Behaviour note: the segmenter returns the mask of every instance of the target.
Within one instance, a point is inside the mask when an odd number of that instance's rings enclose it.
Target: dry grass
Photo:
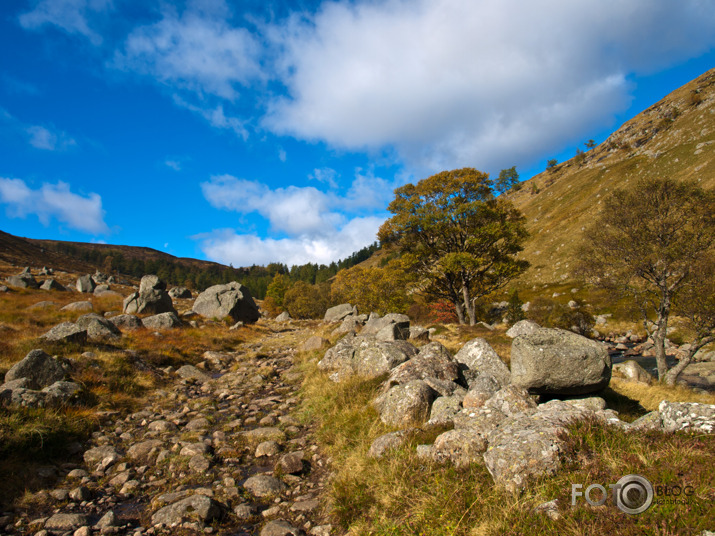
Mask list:
[[[610,385],[612,390],[639,403],[648,411],[652,411],[657,410],[661,401],[666,400],[672,402],[696,402],[706,404],[715,404],[715,394],[709,393],[701,393],[685,387],[679,386],[668,386],[660,383],[656,383],[649,385],[626,381],[616,378],[612,378]]]
[[[709,463],[715,453],[715,437],[650,432],[628,433],[594,422],[574,423],[567,438],[565,466],[556,475],[533,480],[520,494],[511,494],[497,487],[483,464],[479,463],[460,469],[419,459],[414,451],[417,444],[433,442],[435,433],[416,434],[405,447],[378,461],[367,456],[372,440],[391,430],[382,424],[370,401],[376,396],[381,379],[368,380],[357,378],[338,384],[333,383],[317,367],[322,351],[300,355],[304,373],[302,419],[317,425],[316,438],[331,459],[333,476],[328,491],[328,505],[339,530],[352,535],[434,535],[438,536],[589,534],[662,535],[689,535],[708,528],[708,520],[713,519],[715,490]],[[583,502],[571,507],[571,483],[613,484],[626,474],[642,474],[655,484],[692,486],[697,492],[689,505],[656,505],[640,516],[627,516],[610,503],[596,509]],[[641,415],[664,398],[712,403],[712,399],[681,388],[669,389],[661,386],[641,387],[629,391],[616,381],[605,397],[611,407],[617,407],[629,421]],[[454,326],[445,326],[437,338],[452,351],[457,351],[465,341],[477,336],[498,340],[504,333],[483,333]],[[560,519],[554,520],[533,510],[538,504],[557,498]]]

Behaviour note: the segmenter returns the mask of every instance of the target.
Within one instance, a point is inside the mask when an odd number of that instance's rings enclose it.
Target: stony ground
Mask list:
[[[13,534],[64,534],[73,535],[106,534],[207,534],[246,535],[331,534],[331,527],[324,522],[320,499],[327,477],[327,463],[311,438],[311,429],[295,419],[301,375],[294,363],[295,349],[281,344],[281,332],[268,332],[264,340],[243,344],[230,353],[207,352],[198,368],[190,366],[164,371],[171,380],[166,388],[151,394],[144,409],[124,417],[106,415],[100,432],[96,432],[90,444],[82,446],[84,463],[63,465],[54,487],[35,494],[29,502],[32,506],[19,518],[12,519],[4,530]]]

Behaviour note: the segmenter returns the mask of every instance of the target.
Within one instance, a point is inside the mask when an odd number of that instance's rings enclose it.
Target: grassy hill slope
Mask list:
[[[533,264],[521,280],[522,284],[549,283],[569,280],[572,276],[576,250],[590,224],[598,213],[602,202],[614,189],[624,187],[643,176],[671,177],[684,180],[693,178],[706,188],[715,188],[715,68],[672,93],[623,125],[601,144],[589,151],[540,174],[523,183],[521,190],[507,195],[526,216],[531,237],[521,255]]]

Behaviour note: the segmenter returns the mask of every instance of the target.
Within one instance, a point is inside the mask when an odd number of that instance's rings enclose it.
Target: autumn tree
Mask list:
[[[515,258],[527,236],[524,217],[510,202],[494,197],[488,174],[469,168],[440,172],[415,184],[408,184],[395,190],[395,198],[387,208],[394,215],[381,226],[378,236],[383,243],[396,243],[412,266],[413,273],[420,278],[420,287],[425,294],[438,300],[446,300],[453,304],[460,323],[475,324],[475,300],[503,286],[526,269],[529,262]]]
[[[326,284],[316,285],[312,285],[304,281],[297,281],[293,286],[286,291],[284,298],[283,305],[292,318],[299,319],[321,318],[325,313],[327,307],[329,295],[329,286]]]
[[[665,378],[668,371],[665,352],[665,342],[669,318],[674,307],[687,311],[688,307],[694,308],[693,314],[703,307],[695,301],[683,299],[688,289],[699,289],[694,293],[705,292],[705,284],[698,274],[707,259],[712,259],[715,254],[715,195],[692,182],[683,182],[670,179],[646,178],[638,181],[630,188],[616,190],[605,202],[602,211],[586,235],[586,244],[580,254],[582,271],[596,284],[634,298],[646,330],[654,343],[659,379],[675,383],[673,376]]]
[[[366,313],[374,311],[383,315],[387,313],[404,313],[412,302],[409,294],[414,278],[403,258],[390,260],[385,266],[365,267],[359,265],[337,273],[331,287],[331,303],[342,303],[346,302],[357,306],[358,310]]]

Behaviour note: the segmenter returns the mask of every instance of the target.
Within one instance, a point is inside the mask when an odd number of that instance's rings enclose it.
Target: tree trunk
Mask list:
[[[457,298],[453,303],[455,307],[456,314],[460,325],[464,325],[465,323],[463,307],[462,303]]]
[[[656,330],[653,333],[653,338],[656,362],[657,366],[658,378],[659,382],[663,380],[668,370],[665,351],[665,339],[666,323],[662,326],[658,326]]]
[[[471,326],[475,325],[476,323],[475,313],[474,306],[469,296],[469,292],[466,284],[462,283],[462,289],[463,303],[469,317],[469,321]]]
[[[666,359],[665,348],[665,340],[667,336],[667,327],[670,310],[670,297],[665,289],[662,289],[662,296],[656,322],[656,328],[653,333],[653,340],[659,381],[664,381],[668,368]]]
[[[692,345],[686,356],[685,356],[671,369],[666,374],[665,379],[665,383],[671,386],[675,384],[680,374],[692,361],[694,357],[700,349],[714,341],[714,337],[705,337],[699,338]]]
[[[671,386],[675,385],[678,377],[683,370],[691,363],[694,353],[695,352],[689,351],[687,356],[682,358],[677,365],[676,365],[666,373],[664,379],[666,384]]]

